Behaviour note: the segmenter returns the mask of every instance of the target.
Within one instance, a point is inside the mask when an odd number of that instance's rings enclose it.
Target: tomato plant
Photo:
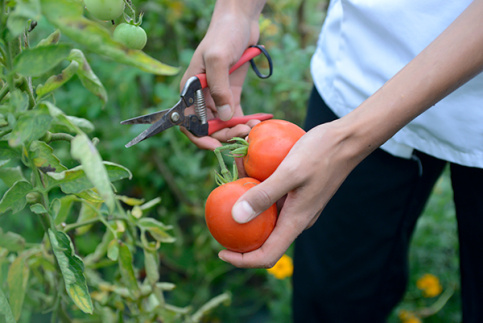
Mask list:
[[[125,6],[124,0],[84,0],[85,7],[89,11],[91,15],[100,20],[113,20],[117,18],[123,14]]]
[[[81,0],[13,0],[2,2],[0,9],[0,312],[0,322],[71,322],[76,320],[99,322],[199,322],[211,308],[229,299],[228,293],[221,294],[195,312],[190,307],[182,308],[167,303],[164,294],[175,287],[161,278],[159,270],[161,245],[174,242],[170,226],[149,215],[161,198],[148,200],[120,195],[112,182],[132,178],[132,173],[124,166],[103,160],[97,139],[89,139],[95,127],[88,119],[66,114],[66,101],[58,100],[64,91],[67,97],[77,97],[70,87],[72,78],[77,75],[79,87],[99,98],[99,104],[108,104],[108,91],[89,64],[92,52],[108,57],[117,63],[127,64],[157,75],[174,75],[177,69],[164,64],[141,51],[126,51],[100,23],[86,18]],[[70,38],[68,42],[61,41],[64,35]]]
[[[123,44],[127,47],[131,49],[135,49],[139,50],[143,49],[147,42],[147,35],[144,29],[138,25],[133,24],[129,23],[120,23],[115,29],[113,34],[113,38],[117,41]]]
[[[284,120],[272,119],[261,122],[253,127],[250,132],[246,141],[237,137],[238,144],[232,145],[234,155],[243,157],[243,164],[247,175],[264,182],[277,168],[289,152],[293,146],[305,133],[303,129],[293,123]]]
[[[252,220],[247,223],[242,224],[238,223],[232,218],[231,211],[233,206],[240,196],[253,187],[260,183],[257,179],[246,177],[232,182],[226,183],[218,187],[212,191],[207,200],[205,208],[205,219],[209,230],[214,238],[222,245],[226,248],[233,251],[242,253],[252,251],[260,247],[266,240],[273,230],[277,217],[277,210],[275,204]]]

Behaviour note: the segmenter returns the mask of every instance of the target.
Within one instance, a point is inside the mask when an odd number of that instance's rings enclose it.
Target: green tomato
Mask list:
[[[84,0],[85,6],[90,13],[96,18],[100,20],[113,20],[117,18],[123,14],[125,6],[124,0]]]
[[[113,35],[113,39],[123,44],[127,47],[131,49],[135,49],[139,50],[143,49],[147,41],[147,37],[146,33],[142,27],[131,24],[125,23],[120,23],[115,29]]]

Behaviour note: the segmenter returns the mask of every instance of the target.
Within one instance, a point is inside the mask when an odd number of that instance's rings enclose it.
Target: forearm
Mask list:
[[[250,28],[250,40],[253,44],[257,41],[259,36],[258,23],[261,12],[265,4],[266,0],[252,0],[248,1],[232,0],[218,0],[216,3],[208,31],[207,35],[209,35],[213,30],[215,34],[219,34],[220,28],[225,29],[230,29],[235,34],[239,33],[241,29],[245,30],[247,26]],[[227,38],[227,42],[233,41],[235,39]]]
[[[439,101],[483,70],[483,15],[483,0],[476,0],[438,37],[406,66],[375,93],[348,115],[339,120],[339,125],[343,127],[347,137],[343,139],[347,144],[348,152],[353,151],[356,159],[362,159],[382,144],[413,119]]]
[[[267,0],[242,0],[244,1],[236,0],[218,0],[216,3],[212,18],[215,19],[220,15],[232,14],[237,15],[241,14],[252,20],[258,20],[262,10]]]

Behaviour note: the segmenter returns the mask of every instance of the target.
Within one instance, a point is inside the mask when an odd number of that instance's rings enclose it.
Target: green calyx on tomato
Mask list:
[[[117,18],[123,14],[125,7],[125,0],[84,0],[85,7],[91,15],[100,20],[104,20],[106,21],[113,20]]]
[[[147,42],[147,35],[144,29],[137,24],[129,23],[120,23],[115,29],[113,35],[113,39],[117,41],[125,46],[130,49],[140,50],[143,49]]]

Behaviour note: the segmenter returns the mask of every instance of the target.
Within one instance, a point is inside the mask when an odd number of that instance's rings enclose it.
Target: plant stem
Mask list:
[[[232,181],[233,179],[233,177],[229,170],[227,168],[222,155],[221,151],[224,150],[224,147],[219,147],[214,150],[214,153],[218,161],[221,171],[221,179],[225,180],[228,182]]]
[[[88,225],[93,224],[100,221],[101,220],[97,217],[92,219],[91,219],[80,222],[70,224],[65,226],[63,230],[66,233],[77,228]]]
[[[101,222],[113,233],[114,237],[117,237],[117,231],[112,228],[112,227],[106,220],[100,211],[100,210],[93,206],[92,204],[88,203],[83,203],[92,209],[97,215],[97,216],[95,219]]]
[[[49,142],[56,141],[66,141],[71,142],[74,138],[75,137],[71,135],[66,133],[53,133],[52,132],[51,137]]]
[[[426,317],[431,316],[435,314],[441,310],[451,297],[454,293],[455,289],[451,286],[446,289],[446,290],[432,305],[426,308],[420,309],[422,310],[417,311],[417,315],[423,318]]]
[[[9,86],[7,83],[0,91],[0,101],[4,99],[3,98],[9,93]]]

